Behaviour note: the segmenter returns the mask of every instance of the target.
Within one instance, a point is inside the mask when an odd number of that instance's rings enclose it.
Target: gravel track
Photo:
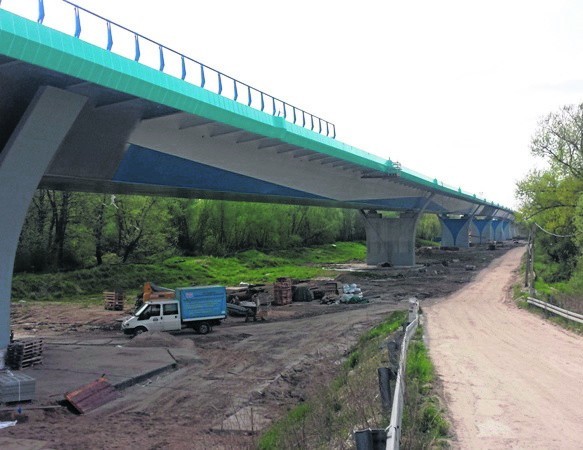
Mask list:
[[[497,259],[470,284],[440,301],[433,301],[425,309],[430,353],[440,377],[456,435],[454,448],[469,449],[526,448],[533,449],[583,449],[583,339],[515,306],[510,297],[511,285],[517,281],[517,271],[524,248],[516,248]]]

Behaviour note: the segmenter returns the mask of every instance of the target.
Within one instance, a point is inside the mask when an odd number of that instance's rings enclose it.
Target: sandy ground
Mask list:
[[[528,312],[517,308],[510,298],[510,286],[516,279],[518,266],[524,249],[516,248],[493,262],[488,270],[481,272],[474,282],[441,301],[425,307],[430,353],[442,381],[456,436],[454,447],[464,449],[526,448],[531,449],[583,449],[583,339],[560,328]]]

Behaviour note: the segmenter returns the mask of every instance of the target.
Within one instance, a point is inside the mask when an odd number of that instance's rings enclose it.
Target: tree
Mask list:
[[[534,223],[545,231],[538,233],[538,248],[544,252],[545,270],[545,280],[552,282],[569,279],[574,272],[583,248],[583,222],[581,218],[583,201],[583,105],[572,105],[563,107],[559,111],[548,115],[540,121],[531,143],[531,154],[544,158],[550,165],[546,170],[533,170],[524,179],[517,183],[516,194],[520,202],[519,219],[527,223]]]
[[[547,159],[550,163],[552,168],[561,173],[583,180],[583,104],[563,106],[558,112],[549,114],[539,122],[539,126],[531,142],[531,150],[533,154]]]
[[[115,200],[115,230],[117,234],[117,252],[123,263],[127,262],[136,251],[141,249],[144,253],[149,254],[165,250],[168,245],[168,235],[167,235],[169,219],[168,210],[165,206],[163,200],[156,197],[132,196],[118,196]]]

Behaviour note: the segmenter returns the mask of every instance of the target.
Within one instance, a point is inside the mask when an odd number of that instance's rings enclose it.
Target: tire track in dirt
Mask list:
[[[583,339],[515,306],[510,297],[510,288],[517,279],[517,271],[524,249],[516,248],[491,263],[489,270],[482,271],[475,281],[461,290],[424,308],[426,314],[430,353],[442,382],[456,437],[453,446],[465,449],[504,448],[583,449]]]

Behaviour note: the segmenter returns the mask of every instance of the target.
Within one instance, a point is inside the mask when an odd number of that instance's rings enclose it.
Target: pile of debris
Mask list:
[[[363,296],[361,289],[355,284],[343,285],[339,282],[329,279],[307,280],[296,280],[286,277],[279,278],[272,286],[262,284],[254,285],[243,283],[234,287],[227,287],[227,305],[230,315],[256,319],[260,317],[265,318],[270,305],[277,306],[284,306],[293,303],[318,301],[325,305],[342,303],[349,304],[369,302]]]
[[[268,315],[269,308],[271,304],[271,296],[267,291],[264,284],[251,284],[242,282],[238,286],[226,288],[227,294],[227,309],[230,316],[245,317],[246,321],[252,319],[255,321],[258,319],[265,320]]]

